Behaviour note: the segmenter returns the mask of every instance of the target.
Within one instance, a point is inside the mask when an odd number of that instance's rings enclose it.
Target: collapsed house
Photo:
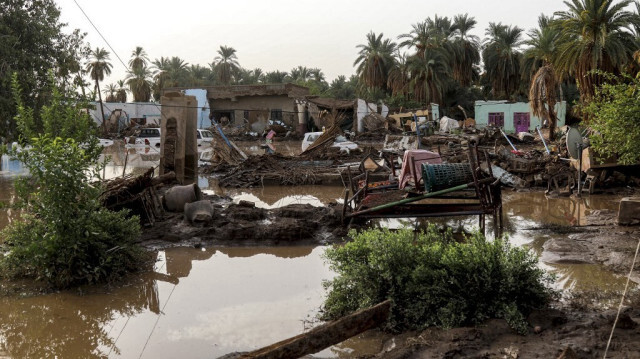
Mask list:
[[[287,84],[266,84],[219,86],[206,86],[199,89],[206,91],[206,97],[209,105],[208,110],[214,120],[224,126],[230,126],[239,127],[248,126],[251,131],[261,134],[271,123],[279,123],[292,128],[297,128],[299,123],[304,123],[305,119],[298,109],[296,99],[303,98],[309,94],[309,88],[289,83]],[[163,92],[192,91],[195,89],[177,88],[168,88]]]

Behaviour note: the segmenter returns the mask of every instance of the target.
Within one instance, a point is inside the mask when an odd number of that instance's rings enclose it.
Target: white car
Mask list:
[[[127,140],[127,144],[139,146],[160,147],[161,139],[161,128],[142,128],[138,134],[131,137]],[[204,145],[208,145],[213,141],[213,135],[209,130],[197,129],[197,142],[198,146]]]
[[[348,140],[342,135],[336,137],[332,146],[333,147],[337,147],[341,149],[352,150],[359,148],[357,144]],[[302,143],[302,151],[304,151],[315,141],[324,133],[322,132],[309,132],[305,134]]]
[[[130,145],[141,145],[153,147],[160,147],[161,139],[161,128],[143,128],[135,135],[129,137],[126,143]]]
[[[208,130],[198,129],[197,132],[197,142],[198,146],[206,145],[210,145],[213,140],[213,133]]]

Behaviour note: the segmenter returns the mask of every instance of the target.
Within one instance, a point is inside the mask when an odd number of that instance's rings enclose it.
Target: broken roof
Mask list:
[[[331,109],[335,108],[337,110],[349,109],[353,109],[356,103],[356,100],[343,100],[331,98],[311,97],[306,97],[307,101],[316,105],[319,107]]]

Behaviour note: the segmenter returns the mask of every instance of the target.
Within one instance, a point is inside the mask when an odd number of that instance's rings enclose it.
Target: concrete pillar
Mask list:
[[[297,133],[302,136],[306,131],[305,110],[305,104],[301,102],[296,102],[298,119]]]
[[[160,175],[167,173],[172,171],[176,173],[176,178],[179,183],[184,185],[194,183],[197,177],[197,166],[198,162],[197,143],[197,133],[198,107],[196,97],[192,96],[186,96],[176,92],[164,94],[161,99],[162,108],[161,113],[161,148]]]

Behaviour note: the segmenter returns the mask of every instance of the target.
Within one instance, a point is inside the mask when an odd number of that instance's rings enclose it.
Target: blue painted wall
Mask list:
[[[185,91],[185,95],[193,96],[196,97],[198,105],[198,114],[197,127],[201,129],[211,127],[211,122],[209,118],[210,111],[209,104],[207,98],[207,90],[203,89],[189,89]]]
[[[514,113],[519,112],[526,112],[530,113],[530,125],[529,130],[534,131],[537,126],[542,126],[541,119],[532,115],[529,103],[520,102],[514,103],[509,103],[505,101],[475,101],[475,117],[476,127],[482,128],[488,125],[489,113],[498,112],[504,112],[504,126],[503,130],[508,133],[515,133],[514,122]],[[563,101],[556,104],[555,109],[558,119],[557,127],[564,126],[566,117],[566,102]]]

